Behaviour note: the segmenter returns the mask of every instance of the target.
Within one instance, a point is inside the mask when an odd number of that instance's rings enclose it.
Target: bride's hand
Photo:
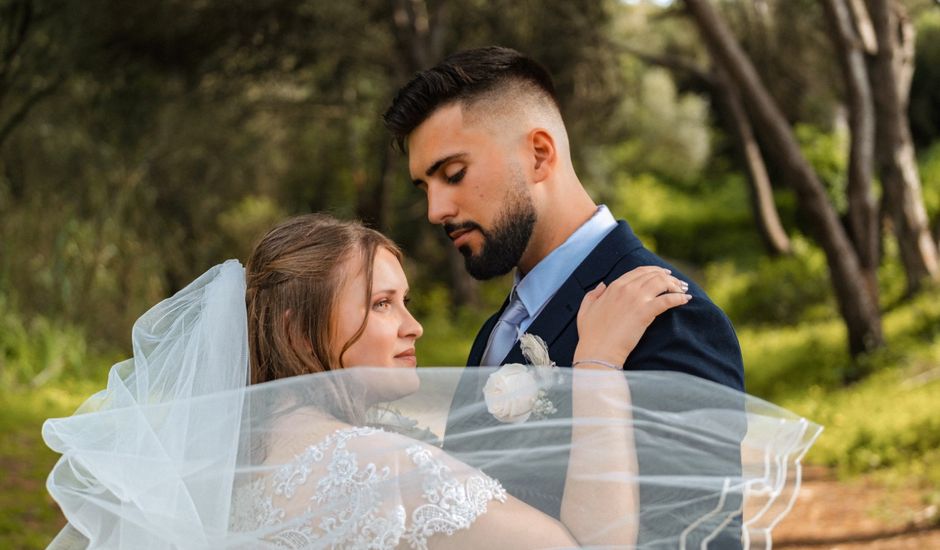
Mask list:
[[[574,354],[574,361],[598,360],[618,366],[623,364],[648,327],[657,316],[667,310],[687,303],[691,298],[687,283],[671,276],[670,271],[656,266],[643,266],[624,274],[608,286],[602,283],[585,295],[577,316],[579,343]]]

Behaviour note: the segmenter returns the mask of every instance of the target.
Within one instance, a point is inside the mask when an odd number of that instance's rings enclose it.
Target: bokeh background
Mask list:
[[[427,331],[417,350],[424,365],[462,365],[476,330],[509,289],[509,277],[480,284],[470,279],[442,231],[426,222],[424,196],[410,184],[405,159],[392,149],[380,117],[397,88],[413,74],[459,49],[494,44],[515,47],[541,61],[555,75],[579,175],[594,197],[630,223],[646,244],[699,281],[734,322],[745,355],[747,391],[793,409],[828,428],[807,459],[837,506],[860,502],[856,520],[809,518],[783,546],[896,539],[909,532],[936,533],[940,500],[940,281],[940,3],[934,0],[362,0],[336,3],[313,0],[111,0],[0,0],[0,547],[43,548],[64,521],[42,485],[55,457],[38,436],[43,418],[68,414],[90,393],[104,385],[110,365],[129,354],[130,325],[149,307],[226,257],[244,259],[259,234],[289,215],[320,210],[363,220],[393,237],[406,251],[416,313]]]

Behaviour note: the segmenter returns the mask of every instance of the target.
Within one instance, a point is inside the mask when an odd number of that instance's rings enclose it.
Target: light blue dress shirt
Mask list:
[[[531,325],[561,286],[596,247],[618,224],[606,205],[600,205],[593,216],[576,230],[568,239],[544,258],[528,273],[523,278],[517,269],[515,276],[515,280],[511,295],[515,293],[524,305],[529,315],[519,323],[519,334],[524,333]],[[489,358],[493,335],[491,332],[484,356],[484,363],[492,362],[497,365],[502,358]]]

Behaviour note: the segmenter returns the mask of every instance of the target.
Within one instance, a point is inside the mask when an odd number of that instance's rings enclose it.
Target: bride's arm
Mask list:
[[[520,548],[579,548],[580,544],[562,523],[520,500],[510,496],[503,502],[491,502],[487,513],[481,515],[475,520],[470,529],[459,530],[446,537],[440,536],[428,538],[428,549],[459,550],[463,549],[472,550],[483,548],[497,549]]]
[[[579,343],[575,351],[572,387],[572,446],[561,511],[561,520],[580,544],[622,544],[636,541],[639,498],[638,487],[631,480],[638,472],[630,412],[631,397],[626,378],[618,371],[651,322],[666,310],[687,303],[691,297],[685,294],[686,286],[659,267],[641,267],[626,274],[607,287],[602,284],[586,295],[578,315]],[[604,476],[618,475],[617,483]]]

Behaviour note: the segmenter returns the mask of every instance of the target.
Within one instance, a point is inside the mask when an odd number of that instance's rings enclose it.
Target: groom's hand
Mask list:
[[[686,283],[672,276],[669,270],[654,266],[642,266],[623,275],[609,285],[602,283],[586,294],[579,309],[577,320],[579,343],[575,355],[575,360],[599,360],[621,366],[635,347],[647,328],[657,316],[669,309],[688,303],[691,297]]]

